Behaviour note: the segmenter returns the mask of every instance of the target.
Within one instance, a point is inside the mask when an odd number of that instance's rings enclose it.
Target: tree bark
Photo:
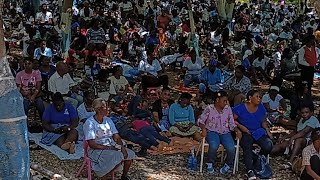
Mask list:
[[[22,96],[18,90],[16,86],[14,77],[13,77],[10,69],[9,64],[6,58],[6,50],[5,46],[4,37],[3,23],[1,13],[0,15],[0,110],[0,157],[0,179],[6,180],[19,179],[29,179],[29,150],[27,132],[27,127],[26,118],[23,106],[23,100]],[[0,8],[4,7],[3,6],[3,0],[0,0]]]

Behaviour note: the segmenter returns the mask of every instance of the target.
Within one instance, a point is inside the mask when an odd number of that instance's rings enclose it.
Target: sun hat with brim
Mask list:
[[[280,91],[279,87],[277,86],[272,86],[271,85],[270,90],[274,90],[278,92]]]

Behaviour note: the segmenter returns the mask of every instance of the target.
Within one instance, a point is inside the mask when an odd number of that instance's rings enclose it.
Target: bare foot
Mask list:
[[[158,148],[154,146],[151,146],[150,149],[154,151],[158,151]]]
[[[72,142],[68,142],[64,143],[62,146],[61,144],[61,149],[66,150],[66,151],[70,149],[71,143]]]
[[[75,152],[75,144],[73,141],[70,145],[69,152],[70,154],[74,154]]]

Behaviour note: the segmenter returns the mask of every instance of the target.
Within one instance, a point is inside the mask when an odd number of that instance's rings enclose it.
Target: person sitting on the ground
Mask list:
[[[134,120],[132,123],[133,126],[135,130],[144,136],[151,145],[155,147],[160,148],[159,150],[161,150],[160,143],[160,141],[166,142],[168,145],[172,142],[171,141],[168,137],[160,135],[159,133],[154,126],[151,125],[148,121],[144,120]]]
[[[125,77],[124,77],[122,73],[123,71],[120,65],[113,67],[112,72],[113,70],[113,76],[109,77],[110,83],[110,87],[109,91],[110,95],[109,98],[111,101],[112,102],[111,107],[114,111],[119,112],[117,111],[121,109],[116,110],[121,100],[125,99],[125,98],[129,90],[129,84]]]
[[[94,115],[95,113],[92,107],[92,103],[95,98],[95,95],[93,91],[85,91],[83,94],[84,101],[77,109],[78,114],[79,118],[79,122],[83,122],[83,124],[86,120],[88,118]]]
[[[120,180],[128,180],[130,179],[127,175],[133,159],[135,158],[135,154],[132,150],[128,149],[124,146],[121,138],[112,120],[106,116],[109,116],[107,102],[100,98],[93,100],[92,106],[96,114],[93,116],[87,119],[83,127],[85,136],[85,140],[87,141],[89,146],[88,155],[91,160],[92,164],[92,169],[97,175],[99,177],[105,180],[111,171],[117,169],[123,162],[123,172]]]
[[[253,61],[252,65],[252,67],[253,65],[255,76],[258,71],[261,75],[262,75],[264,79],[270,82],[271,80],[271,79],[267,73],[267,67],[270,61],[271,60],[267,57],[265,55],[263,51],[264,50],[260,48],[255,51],[255,55],[256,59]]]
[[[290,113],[290,118],[293,120],[300,119],[300,110],[302,106],[306,106],[309,107],[312,112],[314,111],[314,104],[312,98],[312,97],[309,91],[308,84],[305,80],[304,82],[300,83],[296,86],[296,90],[294,94],[291,96],[290,101],[291,110]]]
[[[138,96],[133,97],[129,104],[128,105],[128,114],[134,117],[134,118],[138,118],[143,119],[147,118],[151,119],[152,114],[151,113],[149,109],[148,110],[149,105],[147,100],[142,98],[140,95],[136,95]]]
[[[65,63],[60,61],[60,62],[57,63],[56,68],[57,71],[51,76],[48,82],[48,90],[52,93],[60,92],[62,94],[65,101],[70,103],[71,104],[76,108],[83,102],[83,97],[79,95],[76,95],[72,97],[71,96],[70,88],[76,85],[75,83],[68,72],[68,67]]]
[[[313,114],[310,109],[309,107],[304,107],[302,106],[300,110],[301,114],[301,118],[299,122],[296,127],[296,131],[280,139],[279,140],[280,143],[275,145],[273,148],[272,153],[274,154],[278,153],[283,152],[288,151],[288,149],[291,153],[289,160],[289,162],[285,163],[284,166],[285,169],[290,169],[294,160],[294,158],[300,154],[303,149],[303,148],[307,146],[309,142],[311,133],[313,129],[320,127],[320,124],[317,118],[313,116]]]
[[[88,76],[92,78],[96,78],[98,76],[99,72],[101,69],[101,67],[99,63],[97,63],[97,57],[93,56],[88,56],[87,59],[85,67],[84,66],[86,76]]]
[[[161,74],[162,68],[158,60],[154,58],[153,52],[152,50],[148,50],[147,53],[147,59],[142,59],[139,63],[139,64],[138,68],[142,76],[141,79],[142,80],[141,83],[143,91],[146,92],[148,87],[157,87],[161,85],[164,87],[168,87],[168,77],[167,75],[163,75]]]
[[[236,131],[237,137],[241,140],[241,131],[237,130],[233,115],[232,110],[228,104],[228,94],[224,91],[219,91],[214,94],[214,103],[206,107],[200,117],[199,120],[200,127],[202,128],[202,136],[206,138],[209,144],[208,159],[208,170],[207,168],[208,173],[214,173],[214,164],[216,157],[217,151],[221,143],[226,150],[227,154],[226,164],[225,162],[224,166],[220,169],[220,173],[223,174],[229,173],[233,166],[235,155],[234,140],[231,134],[231,131]]]
[[[39,45],[41,47],[36,48],[34,51],[34,58],[38,60],[39,60],[41,56],[46,56],[50,58],[51,60],[52,58],[52,50],[50,48],[46,47],[46,41],[41,41]]]
[[[78,131],[75,129],[78,125],[78,118],[77,113],[74,107],[70,104],[64,102],[63,97],[61,93],[58,92],[54,94],[52,99],[53,103],[48,106],[43,114],[42,123],[44,130],[43,137],[42,135],[41,143],[49,146],[53,144],[57,145],[59,147],[64,150],[69,152],[70,154],[75,153],[75,143],[78,138]]]
[[[153,103],[152,108],[152,112],[153,118],[156,128],[158,128],[163,132],[164,132],[169,136],[171,135],[168,130],[169,130],[170,126],[169,117],[169,110],[170,106],[175,102],[171,99],[170,100],[171,95],[170,90],[169,88],[163,88],[161,93],[160,95],[160,99],[157,100]]]
[[[185,73],[184,82],[184,86],[187,87],[193,82],[198,83],[200,83],[200,73],[203,68],[205,65],[201,57],[196,56],[196,52],[193,48],[189,53],[189,58],[187,59],[183,62],[183,66]]]
[[[39,95],[39,94],[41,90],[41,80],[42,82],[41,74],[39,70],[34,70],[32,69],[33,65],[33,60],[27,58],[24,62],[24,67],[25,69],[17,73],[16,78],[16,83],[19,90],[22,95],[24,100],[23,101],[25,114],[28,115],[28,112],[31,104],[34,104],[37,109],[40,116],[41,119],[45,108],[43,102],[43,101]]]
[[[105,32],[103,28],[98,25],[100,25],[100,21],[99,20],[94,18],[93,20],[92,18],[91,26],[88,30],[86,35],[88,44],[88,46],[87,48],[89,52],[89,56],[90,54],[91,56],[94,51],[95,50],[99,50],[101,51],[105,45],[106,39]]]
[[[39,70],[40,70],[42,79],[42,83],[43,89],[41,90],[45,92],[42,92],[46,94],[48,93],[48,81],[52,75],[56,72],[56,67],[52,65],[50,65],[50,58],[46,56],[42,55],[39,60],[40,64]]]
[[[303,149],[302,154],[302,172],[300,178],[303,180],[316,180],[320,179],[320,165],[319,167],[320,161],[320,128],[317,128],[312,131],[311,136],[312,144],[308,145],[307,147]]]
[[[252,151],[253,149],[253,144],[258,144],[261,149],[260,153],[264,155],[268,155],[271,151],[273,146],[272,140],[272,135],[268,127],[268,124],[266,120],[266,110],[261,103],[261,96],[259,92],[255,90],[250,90],[247,94],[247,102],[238,105],[233,108],[234,117],[238,126],[242,133],[242,137],[240,141],[240,145],[243,150],[244,162],[248,176],[250,180],[256,179],[256,176],[254,172],[254,160],[257,160],[257,158]]]
[[[227,80],[226,81],[224,84],[224,88],[228,93],[229,97],[229,101],[231,104],[236,105],[240,104],[245,98],[247,93],[251,90],[251,83],[249,78],[245,76],[244,77],[245,69],[242,65],[240,65],[235,68],[235,75]]]
[[[288,111],[287,110],[287,105],[284,98],[279,94],[280,89],[276,86],[271,86],[268,93],[262,96],[262,102],[267,111],[269,121],[273,124],[280,124],[286,126],[296,126],[296,124],[294,121],[290,121],[287,119],[285,119],[290,117],[284,117],[284,112]]]
[[[171,126],[168,130],[173,134],[171,135],[176,135],[184,137],[192,136],[194,140],[199,141],[202,139],[200,132],[201,129],[197,126],[195,124],[194,108],[190,105],[190,101],[192,97],[192,95],[188,93],[182,93],[180,97],[178,102],[174,103],[170,106],[169,113],[169,121]]]
[[[199,92],[202,93],[206,93],[208,87],[209,91],[216,92],[223,88],[222,87],[223,79],[224,79],[221,71],[217,66],[218,62],[216,60],[212,59],[213,60],[210,60],[208,67],[204,68],[201,74],[200,78],[201,82],[199,86]]]

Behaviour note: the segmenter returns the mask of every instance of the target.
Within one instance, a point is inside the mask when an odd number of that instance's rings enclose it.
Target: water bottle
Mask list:
[[[195,156],[195,147],[193,147],[192,150],[192,156],[191,154],[192,158],[192,169],[193,171],[197,171],[197,160]]]

